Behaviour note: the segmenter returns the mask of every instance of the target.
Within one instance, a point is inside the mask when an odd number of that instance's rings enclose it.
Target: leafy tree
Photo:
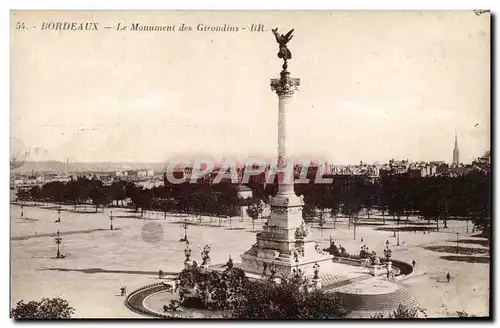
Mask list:
[[[35,186],[31,188],[29,192],[30,194],[30,199],[35,202],[35,206],[38,199],[39,201],[41,197],[41,188],[37,186]]]
[[[92,201],[96,208],[95,211],[97,213],[100,206],[104,206],[108,204],[111,200],[111,198],[109,194],[108,193],[108,188],[103,186],[102,182],[98,180],[92,180],[91,185],[88,192],[89,197]]]
[[[341,211],[343,215],[347,216],[349,221],[349,228],[352,223],[353,225],[354,235],[354,239],[356,239],[356,229],[359,218],[358,215],[362,208],[362,204],[358,195],[358,190],[356,184],[349,188],[349,189],[345,194]]]
[[[247,209],[246,211],[249,216],[252,220],[252,227],[253,231],[255,229],[254,224],[255,220],[256,220],[261,216],[264,209],[264,205],[263,201],[260,200],[256,202],[247,207]]]
[[[30,191],[25,189],[18,189],[16,193],[16,196],[19,201],[26,201],[30,199]]]
[[[124,181],[115,181],[110,185],[108,190],[110,197],[111,201],[115,201],[117,207],[119,201],[122,202],[122,206],[123,205],[123,201],[127,198],[127,183]]]
[[[71,315],[74,314],[74,308],[72,308],[66,300],[59,298],[48,299],[50,298],[44,298],[40,301],[31,301],[26,303],[22,300],[17,303],[15,308],[11,309],[10,316],[13,318],[19,320],[42,319],[66,319],[71,318]]]
[[[303,207],[302,214],[302,216],[305,222],[309,222],[314,220],[314,219],[317,215],[317,209],[315,205],[313,205],[306,201]]]
[[[52,182],[45,183],[42,187],[42,193],[45,199],[55,202],[61,202],[65,199],[64,198],[63,192],[65,184],[63,182],[59,181],[50,181]]]
[[[283,277],[278,280],[272,275],[265,280],[251,281],[246,277],[244,271],[233,266],[229,259],[224,272],[214,272],[207,273],[194,268],[183,270],[179,276],[180,283],[179,292],[183,306],[190,307],[224,310],[231,310],[230,317],[238,319],[318,319],[345,318],[349,312],[343,299],[332,293],[326,293],[320,290],[310,291],[307,280],[301,276]]]
[[[280,278],[279,284],[273,280],[250,281],[237,306],[232,313],[232,318],[243,319],[326,319],[345,318],[350,311],[348,309],[344,300],[334,293],[327,293],[320,290],[308,291],[307,283],[304,279],[295,277],[289,278]]]
[[[332,219],[333,217],[334,225],[334,229],[336,229],[336,227],[337,217],[340,212],[340,204],[338,204],[335,206],[330,207],[330,215]]]
[[[74,204],[74,209],[75,209],[80,200],[83,198],[84,191],[82,190],[82,186],[76,181],[78,180],[72,180],[68,182],[64,185],[63,191],[63,195],[64,199]]]
[[[205,272],[201,272],[198,268],[192,268],[183,270],[179,275],[180,284],[179,295],[184,306],[217,310],[225,310],[234,308],[239,298],[245,290],[248,283],[248,279],[245,275],[244,271],[229,264],[229,261],[226,268],[222,273],[215,271],[209,273]]]
[[[386,319],[384,318],[391,319],[415,319],[420,317],[420,315],[423,315],[423,317],[427,317],[427,316],[424,309],[417,307],[407,307],[401,304],[400,304],[396,310],[391,313],[378,313],[370,317],[373,319]]]

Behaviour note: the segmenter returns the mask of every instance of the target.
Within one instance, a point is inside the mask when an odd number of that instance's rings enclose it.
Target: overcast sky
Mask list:
[[[15,13],[11,22],[22,21],[36,29],[11,31],[11,136],[22,140],[29,149],[31,160],[161,162],[183,154],[191,156],[209,155],[213,157],[236,156],[242,159],[252,155],[275,157],[277,150],[277,97],[270,89],[269,80],[278,76],[282,65],[276,55],[278,49],[270,28],[278,26],[283,33],[295,27],[294,37],[289,45],[293,57],[289,64],[291,75],[301,78],[301,86],[294,96],[289,112],[288,147],[292,155],[323,159],[335,164],[386,161],[391,158],[417,160],[443,160],[451,162],[455,128],[458,133],[461,162],[469,162],[490,148],[490,33],[489,14],[478,16],[471,11],[437,12],[336,12],[139,12]],[[106,30],[102,26],[115,26],[119,21],[126,26],[136,22],[146,25],[192,25],[192,32],[138,32]],[[99,21],[100,31],[39,31],[42,21]],[[240,27],[240,32],[197,32],[197,24]],[[251,23],[264,25],[267,32],[249,32]]]

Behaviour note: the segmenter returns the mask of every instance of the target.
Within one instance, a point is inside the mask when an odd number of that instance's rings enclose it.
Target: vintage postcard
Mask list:
[[[491,318],[491,214],[490,93],[491,16],[488,10],[449,11],[11,11],[10,56],[10,255],[10,316],[15,319],[118,318],[335,319]]]

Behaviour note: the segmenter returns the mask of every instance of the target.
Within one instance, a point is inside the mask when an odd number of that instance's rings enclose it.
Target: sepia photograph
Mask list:
[[[10,318],[17,320],[71,319],[220,319],[346,320],[435,319],[492,319],[491,213],[492,209],[491,113],[492,109],[491,60],[492,16],[489,10],[284,10],[280,11],[138,10],[10,10]]]

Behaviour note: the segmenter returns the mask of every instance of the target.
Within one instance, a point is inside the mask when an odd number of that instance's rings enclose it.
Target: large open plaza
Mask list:
[[[58,212],[54,206],[23,206],[23,218],[20,206],[11,205],[11,280],[12,306],[21,299],[30,300],[45,297],[62,297],[76,308],[75,317],[94,318],[110,317],[123,318],[142,317],[124,306],[124,297],[120,295],[120,288],[125,286],[129,292],[142,286],[159,282],[158,271],[163,270],[167,280],[183,269],[185,243],[179,241],[184,235],[183,223],[185,217],[168,215],[165,220],[163,213],[148,212],[142,219],[139,214],[127,209],[110,208],[93,214],[94,209],[89,206],[86,213],[75,213],[72,206],[64,206],[60,214],[61,222],[57,224]],[[325,224],[322,238],[320,228],[311,228],[313,235],[324,248],[328,247],[330,237],[349,251],[356,254],[363,245],[381,253],[388,239],[395,259],[410,263],[415,260],[415,272],[399,281],[408,288],[408,293],[419,301],[418,305],[426,310],[428,317],[456,316],[456,311],[465,311],[471,315],[482,316],[489,315],[489,275],[490,265],[488,243],[484,238],[473,237],[471,224],[466,234],[466,222],[449,220],[447,229],[441,228],[439,232],[400,231],[400,246],[396,246],[396,238],[392,232],[379,229],[397,227],[396,223],[386,219],[386,225],[373,225],[383,221],[376,214],[377,220],[370,219],[371,225],[358,225],[356,233],[357,240],[353,240],[353,228],[349,229],[347,223],[340,218],[335,230],[330,220]],[[192,250],[192,259],[201,263],[200,253],[205,245],[211,246],[212,263],[225,263],[229,255],[239,263],[239,257],[255,240],[255,233],[250,218],[223,219],[220,227],[218,218],[204,217],[200,218],[186,217],[189,224],[187,234]],[[411,217],[408,224],[403,219],[399,225],[403,228],[427,226],[424,221]],[[65,258],[57,260],[55,239],[58,229],[62,238],[60,249]],[[258,220],[255,225],[256,231],[264,224],[265,220]],[[110,230],[110,214],[112,210],[114,231]],[[457,232],[459,237],[459,254],[456,254]],[[448,271],[452,279],[447,284],[445,276]],[[370,284],[365,282],[364,290],[370,290]],[[341,288],[356,288],[354,283]],[[337,272],[337,276],[344,276],[346,272]]]

